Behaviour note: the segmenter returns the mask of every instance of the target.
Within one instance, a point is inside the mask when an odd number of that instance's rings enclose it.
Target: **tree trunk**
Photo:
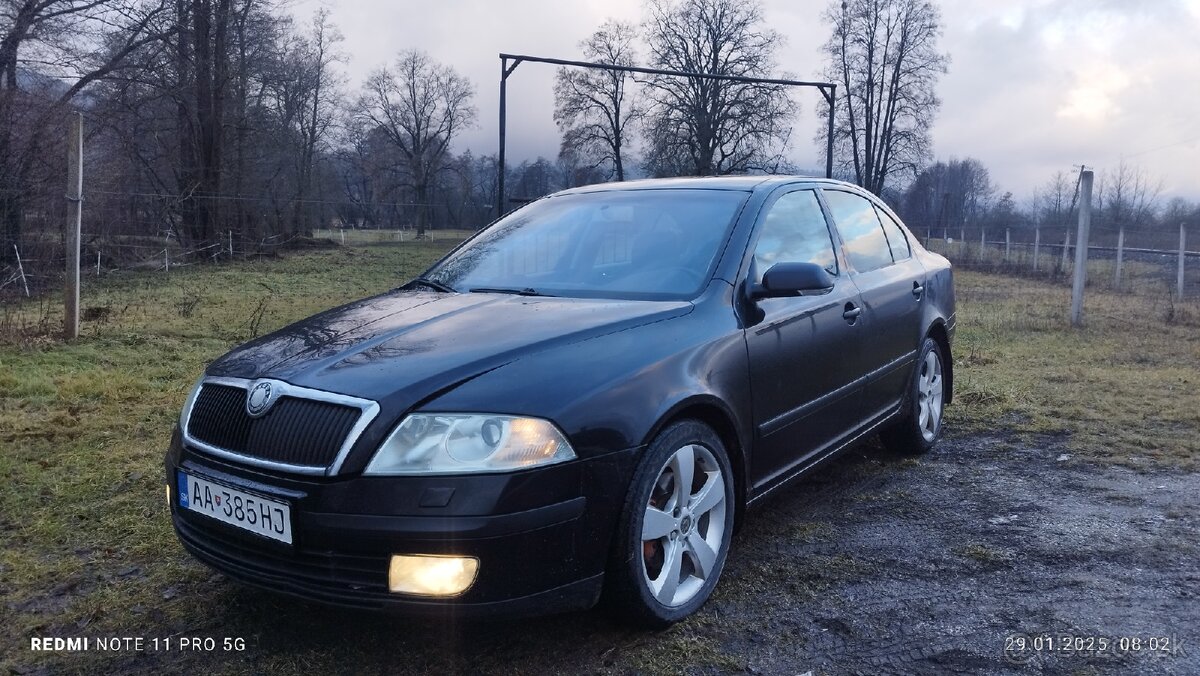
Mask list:
[[[4,235],[0,240],[0,262],[9,262],[15,258],[14,245],[19,245],[23,221],[23,206],[20,192],[15,191],[9,192],[9,184],[0,189],[0,231]]]
[[[428,210],[427,206],[428,188],[428,179],[423,176],[417,180],[414,186],[417,202],[417,229],[416,236],[419,240],[424,238],[428,225]]]

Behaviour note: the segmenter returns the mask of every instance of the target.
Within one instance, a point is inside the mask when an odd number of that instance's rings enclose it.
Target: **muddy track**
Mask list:
[[[1200,475],[1168,471],[1142,472],[1076,461],[1057,437],[1031,443],[998,437],[951,437],[919,460],[901,460],[873,447],[856,449],[800,481],[753,512],[737,537],[718,593],[695,618],[659,634],[629,631],[600,612],[506,622],[450,626],[325,609],[242,588],[216,575],[205,586],[203,633],[249,636],[250,649],[240,655],[143,655],[120,660],[114,670],[155,673],[165,668],[253,670],[285,664],[332,664],[361,673],[659,673],[870,674],[957,673],[983,674],[1200,673]],[[1064,634],[1092,641],[1081,652],[1062,649]],[[1028,650],[1015,649],[1018,637],[1026,638]]]
[[[1032,448],[1011,438],[951,438],[916,463],[897,462],[878,452],[859,453],[839,460],[763,511],[767,521],[799,517],[819,524],[828,537],[783,548],[790,556],[838,556],[850,563],[850,573],[836,576],[811,601],[778,611],[791,618],[810,641],[759,663],[748,654],[749,665],[765,672],[783,672],[786,662],[827,673],[1100,673],[1136,671],[1142,673],[1200,673],[1199,626],[1200,475],[1177,473],[1144,473],[1077,462],[1051,437]],[[1132,640],[1102,650],[1098,639],[1166,637],[1170,645],[1134,648]],[[1077,652],[1062,644],[1063,635],[1086,639]],[[1023,652],[1008,640],[1043,639]]]

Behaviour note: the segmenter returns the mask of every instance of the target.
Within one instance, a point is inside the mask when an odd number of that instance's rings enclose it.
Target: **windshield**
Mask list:
[[[565,195],[537,201],[502,219],[429,270],[421,279],[462,292],[522,293],[532,295],[622,298],[690,298],[698,294],[709,278],[710,271],[727,238],[729,227],[748,193],[734,191],[669,189],[665,190],[631,190]]]

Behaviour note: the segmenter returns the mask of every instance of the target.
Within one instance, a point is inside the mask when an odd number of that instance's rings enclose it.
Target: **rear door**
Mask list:
[[[921,305],[924,300],[925,269],[913,255],[905,233],[884,209],[863,195],[846,190],[822,189],[823,196],[843,241],[843,249],[850,268],[850,274],[862,298],[864,321],[861,340],[869,370],[867,384],[861,399],[862,418],[871,419],[887,412],[899,402],[909,381],[913,364],[922,336]]]
[[[745,331],[750,366],[757,437],[752,463],[753,482],[757,488],[770,483],[815,454],[857,423],[854,415],[862,370],[858,317],[845,318],[846,310],[859,307],[858,293],[836,256],[832,234],[814,189],[792,189],[774,198],[764,209],[758,224],[749,281],[758,282],[769,267],[780,262],[811,262],[823,265],[836,281],[832,292],[801,297],[762,299],[756,302],[763,318]]]

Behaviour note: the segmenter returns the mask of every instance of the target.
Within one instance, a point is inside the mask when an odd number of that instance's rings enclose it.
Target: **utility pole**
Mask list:
[[[71,118],[68,139],[68,175],[66,197],[67,202],[66,253],[66,269],[64,311],[64,335],[67,340],[77,339],[79,332],[79,303],[82,184],[82,115],[77,111]]]
[[[1071,324],[1077,327],[1082,325],[1083,296],[1086,279],[1086,270],[1091,211],[1091,203],[1093,183],[1093,172],[1085,169],[1081,174],[1081,197],[1075,255],[1075,265],[1071,307]]]

